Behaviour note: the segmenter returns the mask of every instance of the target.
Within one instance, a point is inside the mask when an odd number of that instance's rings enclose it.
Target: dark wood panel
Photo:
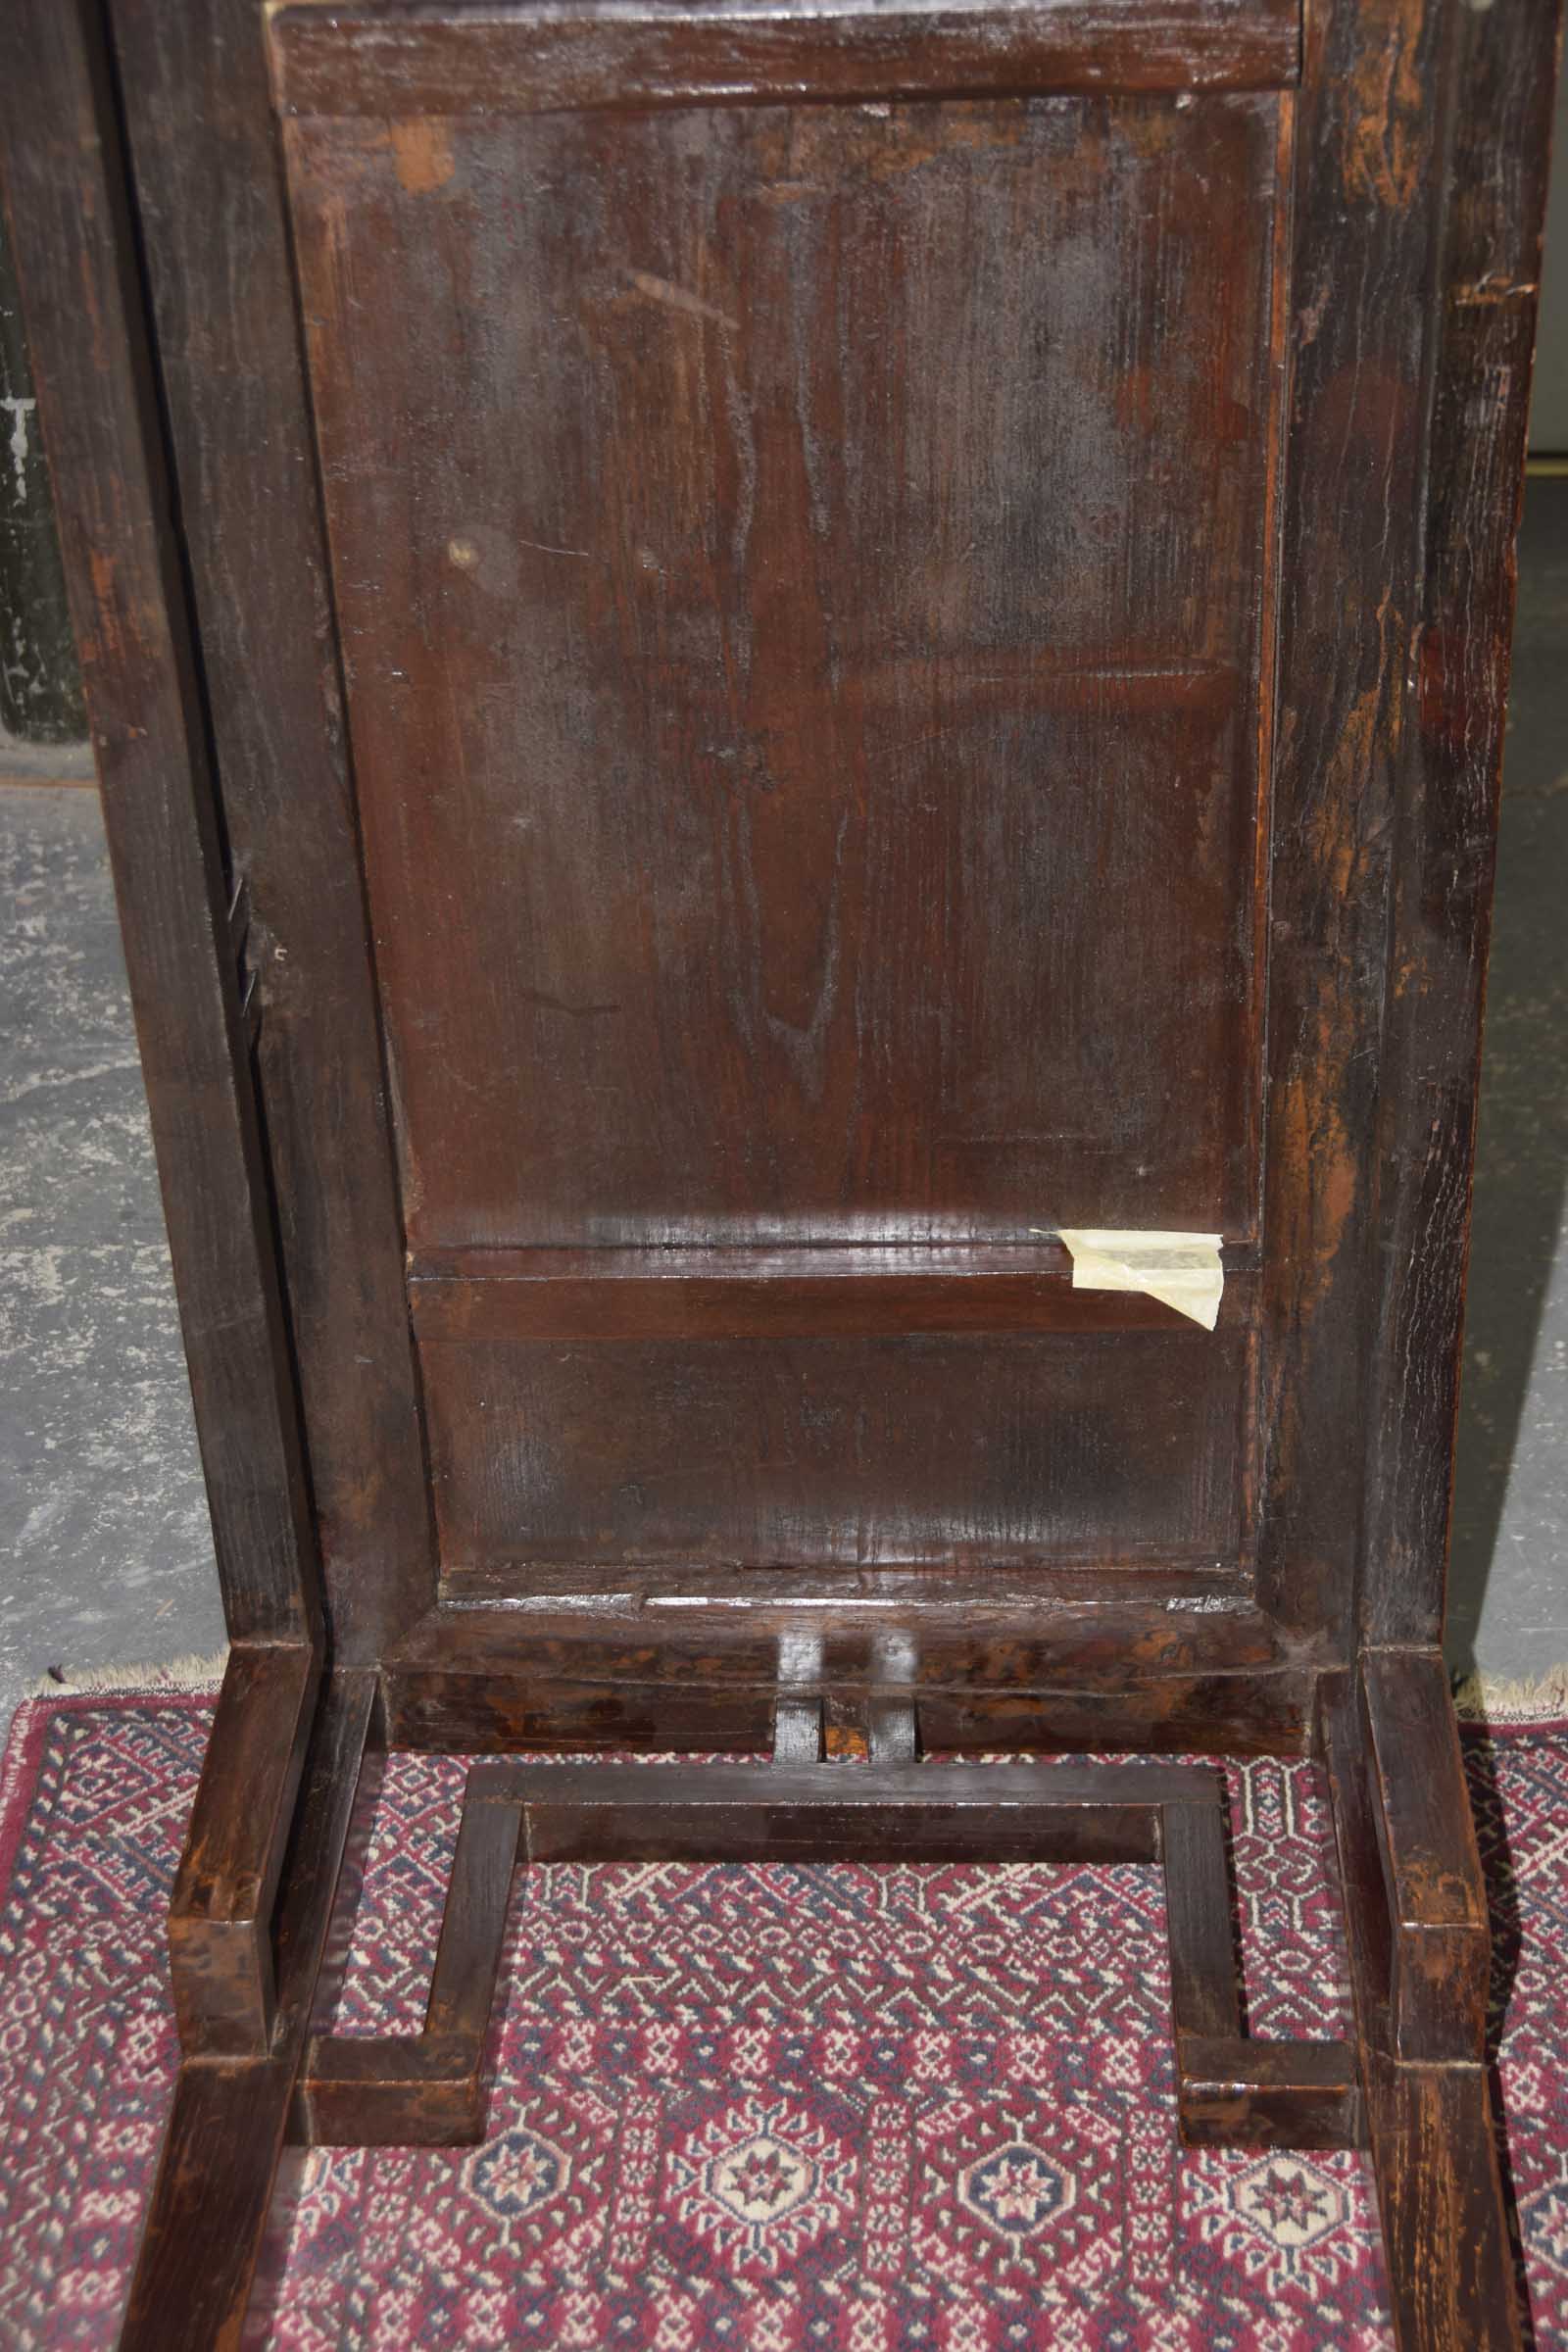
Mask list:
[[[690,5],[633,14],[580,1],[547,16],[528,6],[363,8],[280,7],[270,17],[279,103],[289,113],[384,117],[542,112],[564,108],[735,102],[751,98],[863,99],[1041,90],[1256,87],[1293,81],[1300,65],[1299,0],[1035,0],[1019,7],[806,6],[778,0],[766,8]]]
[[[1379,1109],[1380,1270],[1375,1438],[1370,1459],[1361,1614],[1370,1642],[1441,1642],[1451,1495],[1480,1044],[1515,583],[1514,547],[1522,489],[1558,33],[1556,0],[1524,9],[1453,11],[1453,90],[1445,162],[1446,223],[1431,416],[1431,491],[1424,510],[1423,584],[1414,609],[1413,690],[1401,746],[1401,793],[1395,851],[1389,1014]]]
[[[800,1248],[790,1250],[584,1250],[466,1251],[418,1256],[411,1262],[410,1298],[416,1330],[424,1341],[594,1340],[686,1340],[1058,1331],[1083,1334],[1147,1330],[1180,1333],[1193,1325],[1175,1309],[1144,1295],[1073,1290],[1070,1257],[1059,1244],[1037,1248]],[[1218,1328],[1227,1333],[1249,1328],[1256,1278],[1246,1273],[1229,1277]]]
[[[83,675],[226,1615],[235,1641],[309,1638],[318,1621],[318,1563],[246,1037],[229,947],[229,887],[165,466],[118,122],[95,12],[66,0],[22,0],[0,13],[0,141],[11,240],[24,301]]]
[[[259,0],[206,0],[203,6],[112,0],[144,261],[161,340],[158,354],[227,834],[246,881],[256,1005],[263,1008],[257,1055],[332,1638],[339,1664],[369,1658],[430,1600],[434,1550],[399,1259],[402,1239],[335,649],[328,626],[322,525],[312,495],[315,466]]]
[[[394,1066],[408,1232],[414,1247],[1010,1238],[1081,1223],[1254,1232],[1257,1201],[1260,637],[1270,422],[1270,248],[1282,101],[1223,97],[587,117],[425,124],[415,141],[374,121],[290,124],[291,175],[378,956]],[[374,317],[417,317],[417,336],[367,335]]]
[[[1235,1574],[1244,1542],[1248,1342],[1186,1329],[961,1339],[425,1343],[421,1358],[444,1575],[514,1562],[524,1590],[527,1564],[579,1561],[953,1568],[1075,1560],[1109,1570],[1150,1560]]]

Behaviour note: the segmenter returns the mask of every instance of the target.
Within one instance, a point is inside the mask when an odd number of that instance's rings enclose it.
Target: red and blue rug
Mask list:
[[[1152,1868],[555,1867],[529,1874],[513,1907],[489,2141],[465,2152],[321,2151],[287,2161],[253,2311],[253,2341],[297,2352],[464,2352],[529,2345],[639,2352],[1360,2352],[1389,2343],[1375,2221],[1362,2161],[1353,2155],[1181,2153],[1173,2123],[1161,1879]],[[210,1719],[209,1701],[168,1695],[29,1702],[17,1718],[0,1795],[0,2345],[13,2352],[112,2344],[175,2066],[162,1920]],[[1568,1732],[1561,1723],[1468,1736],[1468,1759],[1498,1933],[1498,2071],[1538,2348],[1568,2344]],[[1251,2030],[1274,2036],[1337,2031],[1342,1958],[1321,1854],[1324,1825],[1306,1768],[1264,1762],[1233,1771],[1236,1856]],[[462,1763],[402,1755],[389,1761],[339,2029],[382,2034],[418,2027],[459,1813]]]

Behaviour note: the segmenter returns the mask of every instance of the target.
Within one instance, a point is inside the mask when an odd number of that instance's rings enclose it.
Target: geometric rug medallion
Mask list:
[[[1174,2128],[1162,1875],[1154,1867],[559,1865],[527,1873],[514,1895],[498,1999],[488,2141],[464,2151],[323,2150],[285,2159],[248,2339],[286,2352],[464,2352],[535,2345],[600,2352],[1369,2352],[1390,2342],[1369,2179],[1358,2154],[1181,2152]],[[0,2347],[19,2352],[112,2344],[177,2058],[163,1944],[164,1912],[211,1718],[210,1700],[164,1695],[28,1701],[18,1715],[0,1795]],[[1467,1731],[1465,1745],[1499,1943],[1499,2081],[1538,2348],[1568,2344],[1568,1726]],[[1341,1946],[1322,1863],[1323,1821],[1306,1767],[1267,1760],[1229,1768],[1250,2030],[1268,2037],[1341,2031]],[[420,2023],[460,1809],[463,1762],[403,1753],[388,1759],[338,2024],[341,2033],[415,2032]]]

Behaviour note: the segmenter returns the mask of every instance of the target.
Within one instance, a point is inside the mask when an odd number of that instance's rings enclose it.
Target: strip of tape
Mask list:
[[[1155,1298],[1208,1330],[1214,1330],[1222,1295],[1224,1276],[1220,1253],[1222,1235],[1151,1230],[1062,1229],[1059,1237],[1073,1258],[1073,1289],[1133,1292]]]

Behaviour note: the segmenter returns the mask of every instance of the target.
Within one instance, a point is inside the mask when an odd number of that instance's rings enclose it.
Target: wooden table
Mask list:
[[[1168,1880],[1180,2129],[1197,2143],[1369,2147],[1401,2347],[1521,2343],[1487,2078],[1488,1920],[1441,1646],[1480,1014],[1556,22],[1546,0],[1034,0],[1032,5],[446,0],[13,0],[0,24],[6,183],[82,654],[233,1648],[170,1919],[183,2064],[122,2341],[134,2352],[235,2343],[283,2141],[451,2143],[483,2131],[482,2044],[512,1882],[529,1860],[653,1856],[1158,1859]],[[1192,1753],[1317,1755],[1333,1807],[1355,1999],[1336,2041],[1272,2044],[1242,2033],[1216,1775]],[[388,1744],[475,1753],[425,2033],[348,2043],[323,2031],[337,1880]],[[1213,1330],[1144,1291],[1084,1288],[1066,1233],[1213,1234],[1224,1286]],[[641,1747],[775,1760],[537,1770],[515,1753]],[[1145,1757],[990,1773],[921,1755],[1009,1748]]]

